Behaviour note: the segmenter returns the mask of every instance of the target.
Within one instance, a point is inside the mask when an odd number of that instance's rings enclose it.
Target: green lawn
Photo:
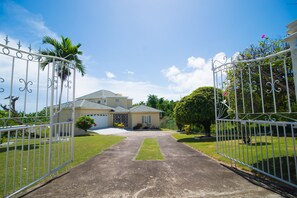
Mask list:
[[[134,159],[139,160],[163,160],[164,158],[160,150],[159,144],[156,138],[145,138],[141,147],[136,158]]]
[[[286,142],[284,137],[277,138],[277,137],[266,136],[266,138],[261,136],[259,137],[252,137],[252,144],[243,144],[241,139],[233,140],[220,141],[218,145],[220,152],[226,155],[250,165],[264,171],[269,173],[278,177],[282,177],[286,180],[288,180],[288,175],[290,175],[292,182],[296,184],[297,182],[295,166],[294,159],[294,153],[293,144],[291,140]],[[209,156],[225,163],[230,164],[230,160],[216,153],[216,138],[214,137],[210,139],[194,139],[194,137],[198,137],[202,135],[189,135],[176,133],[172,135],[177,141],[182,142],[199,151]],[[245,170],[253,171],[247,167],[240,164],[237,164],[238,167]],[[288,151],[288,158],[285,156]],[[286,150],[285,141],[287,145],[287,151]],[[281,176],[281,168],[283,172]],[[265,152],[267,147],[267,153]],[[289,162],[287,164],[287,159]]]
[[[25,185],[46,174],[48,170],[49,161],[48,157],[49,145],[44,139],[31,140],[25,139],[22,147],[22,140],[12,138],[10,141],[18,142],[17,143],[9,147],[8,159],[8,180],[7,193],[20,188],[20,187]],[[122,141],[125,137],[106,135],[108,136],[94,134],[90,134],[89,136],[74,137],[74,161],[62,169],[57,174],[61,173],[88,160],[111,146]],[[52,155],[51,166],[54,167],[72,158],[70,151],[71,146],[71,141],[66,142],[53,143],[51,148],[53,152]],[[2,197],[4,193],[5,176],[6,168],[7,147],[0,147],[0,197]],[[66,155],[62,153],[69,153]]]

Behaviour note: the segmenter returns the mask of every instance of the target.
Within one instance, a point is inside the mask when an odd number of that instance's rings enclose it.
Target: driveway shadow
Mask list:
[[[233,167],[230,167],[223,164],[220,164],[224,167],[230,170],[248,181],[253,184],[261,187],[278,194],[284,197],[293,198],[297,197],[297,192],[293,187],[289,186],[286,185],[282,183],[272,179],[273,178],[266,179],[263,177],[261,177],[245,172]]]
[[[215,142],[216,140],[216,138],[214,137],[203,138],[195,137],[191,137],[187,138],[183,138],[176,141],[179,142],[186,143],[197,142]]]

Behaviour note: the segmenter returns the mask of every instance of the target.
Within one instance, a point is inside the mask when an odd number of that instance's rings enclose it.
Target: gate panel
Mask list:
[[[246,166],[256,171],[274,178],[292,186],[297,187],[297,171],[296,150],[297,120],[297,104],[295,92],[294,77],[290,50],[284,50],[284,51],[265,57],[246,61],[228,60],[224,63],[213,61],[214,86],[216,117],[217,153],[228,158],[232,161]]]
[[[0,194],[6,197],[10,197],[16,194],[55,172],[69,163],[73,160],[73,156],[74,106],[73,104],[75,96],[74,90],[75,72],[72,63],[60,57],[54,57],[32,53],[30,46],[28,51],[22,50],[20,41],[17,48],[8,46],[8,39],[6,36],[5,44],[0,44],[0,61],[1,65],[0,82],[0,160]],[[47,65],[45,70],[40,70],[40,65],[47,58],[51,58],[52,62]],[[65,75],[64,71],[68,72],[66,80],[62,81],[59,75]],[[67,121],[62,113],[66,109],[68,109],[67,113]]]

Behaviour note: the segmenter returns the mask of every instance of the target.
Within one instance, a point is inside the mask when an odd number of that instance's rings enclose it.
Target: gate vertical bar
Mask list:
[[[76,80],[75,82],[76,76],[76,71],[74,68],[73,73],[73,95],[72,100],[73,98],[72,105],[72,132],[71,130],[72,135],[71,133],[72,151],[71,151],[72,153],[72,161],[74,161],[74,138],[75,122],[75,86]]]
[[[216,83],[215,78],[216,80],[215,72],[214,61],[212,58],[212,67],[213,75],[214,91],[214,100],[215,108],[214,106],[215,110],[215,125],[218,126],[217,121],[217,101],[216,97],[217,99],[216,90]],[[218,154],[218,129],[216,126],[216,151]]]
[[[50,122],[49,145],[49,154],[48,169],[48,173],[52,172],[51,171],[52,153],[52,141],[54,129],[54,112],[53,108],[54,104],[54,98],[55,92],[54,87],[55,69],[55,62],[56,60],[54,58],[52,65],[52,71],[51,92],[50,109]]]

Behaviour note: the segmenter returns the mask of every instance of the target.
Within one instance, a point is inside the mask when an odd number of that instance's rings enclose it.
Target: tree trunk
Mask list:
[[[204,122],[203,125],[205,132],[205,136],[210,137],[211,136],[210,133],[210,129],[211,123],[209,122]]]

